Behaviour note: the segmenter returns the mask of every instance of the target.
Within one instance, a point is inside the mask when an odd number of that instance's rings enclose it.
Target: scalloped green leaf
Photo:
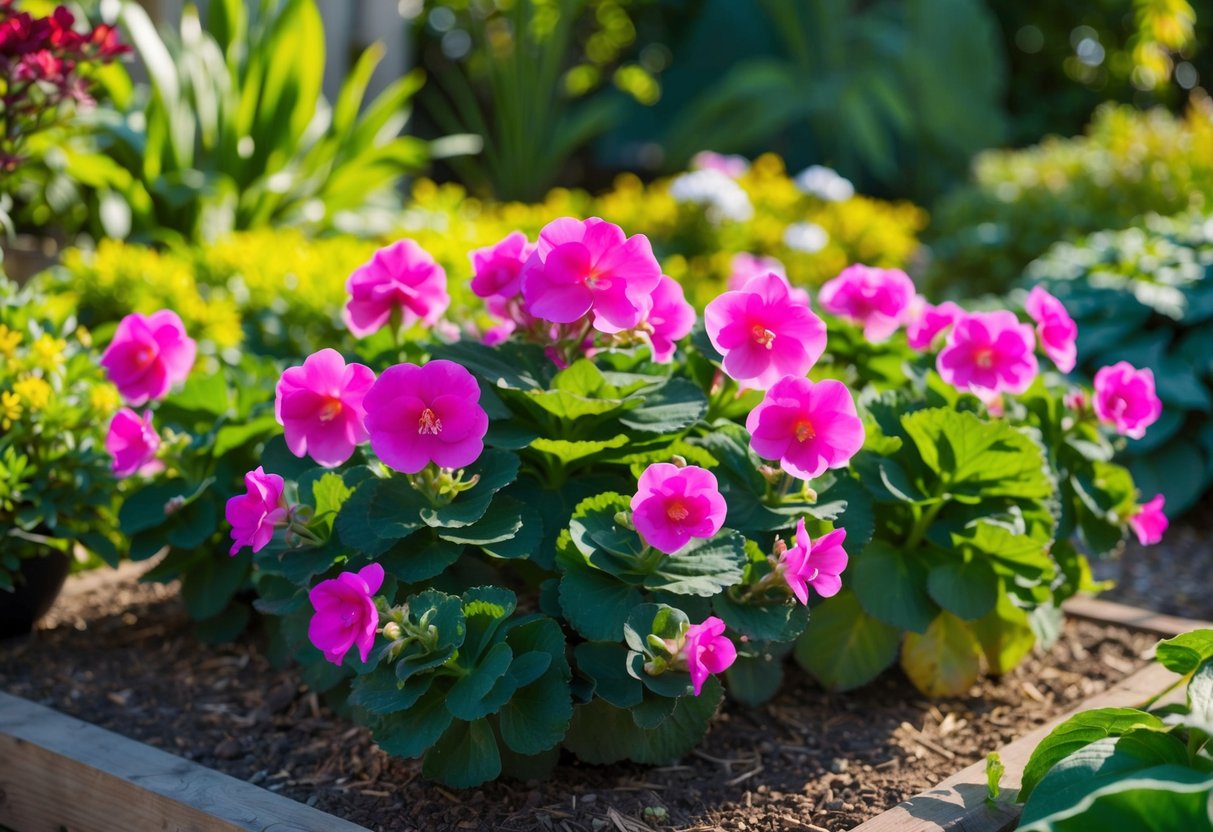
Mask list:
[[[373,725],[373,732],[376,743],[387,753],[396,756],[410,758],[418,757],[437,742],[454,719],[445,706],[445,692],[442,688],[432,687],[409,709],[385,716]]]
[[[496,738],[490,725],[485,719],[472,722],[456,721],[445,731],[435,745],[426,753],[422,767],[422,774],[427,778],[455,788],[471,788],[500,776],[502,766]]]

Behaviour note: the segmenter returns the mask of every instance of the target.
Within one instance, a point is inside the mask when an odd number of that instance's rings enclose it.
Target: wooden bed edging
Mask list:
[[[1213,622],[1185,618],[1155,613],[1145,609],[1085,596],[1074,596],[1063,603],[1062,608],[1066,615],[1073,617],[1105,624],[1121,625],[1127,628],[1155,634],[1164,637],[1171,637],[1196,629],[1213,628]]]
[[[1137,706],[1161,692],[1178,679],[1176,674],[1157,664],[1150,664],[1101,694],[1095,695],[1076,708],[997,750],[1006,769],[1001,781],[1002,793],[995,806],[987,804],[985,761],[979,761],[948,778],[933,789],[919,794],[854,828],[853,832],[1006,832],[1015,828],[1021,808],[1013,802],[1020,786],[1023,770],[1036,746],[1057,725],[1079,712],[1095,708]]]
[[[364,828],[269,791],[26,700],[0,692],[0,826],[19,832],[97,832],[153,830],[176,832],[367,832]]]

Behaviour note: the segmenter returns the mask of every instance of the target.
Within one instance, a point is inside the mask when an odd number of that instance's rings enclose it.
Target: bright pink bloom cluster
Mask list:
[[[139,472],[149,472],[155,465],[155,457],[160,444],[160,438],[153,426],[151,410],[145,412],[142,417],[131,408],[122,408],[116,412],[110,424],[105,441],[105,447],[114,459],[112,469],[117,477],[126,477]]]
[[[913,283],[903,271],[896,269],[879,269],[858,263],[846,268],[837,276],[823,285],[818,295],[818,300],[825,311],[847,318],[863,326],[865,338],[874,343],[885,340],[897,330],[915,294]]]
[[[762,256],[742,252],[735,255],[731,261],[731,271],[727,284],[729,290],[742,290],[751,279],[769,274],[776,274],[788,285],[791,298],[796,304],[810,305],[810,296],[806,289],[792,286],[787,276],[785,266],[777,258]]]
[[[395,365],[384,371],[365,397],[366,423],[374,453],[390,468],[408,474],[418,473],[431,462],[442,468],[461,468],[475,462],[482,452],[489,419],[479,401],[481,393],[477,380],[463,367],[448,360],[433,360],[422,366],[406,363]]]
[[[245,475],[246,493],[232,497],[226,502],[225,517],[231,528],[233,542],[229,554],[233,556],[244,546],[249,546],[255,554],[265,547],[272,538],[276,527],[285,523],[290,512],[284,497],[284,481],[282,477],[273,473],[267,474],[261,466]]]
[[[620,227],[595,217],[583,221],[570,218],[555,219],[542,229],[535,249],[523,269],[521,287],[527,311],[534,317],[557,324],[570,324],[591,313],[595,328],[609,332],[635,328],[646,315],[650,296],[661,280],[661,270],[646,236],[638,235],[628,238]]]
[[[403,239],[377,251],[369,262],[354,271],[347,282],[348,300],[343,312],[344,320],[352,333],[360,338],[373,334],[398,316],[401,327],[408,327],[419,321],[426,326],[434,326],[450,304],[445,271],[421,246],[411,239]]]
[[[1036,330],[1042,349],[1062,373],[1070,373],[1076,365],[1077,354],[1076,343],[1079,328],[1068,313],[1061,301],[1039,286],[1032,289],[1027,299],[1025,309],[1036,324]]]
[[[747,418],[746,426],[751,435],[751,446],[758,455],[767,459],[778,459],[782,469],[793,476],[807,480],[821,475],[825,470],[843,467],[863,447],[865,432],[849,390],[842,382],[830,379],[817,382],[797,377],[785,377],[774,384]]]
[[[906,312],[905,323],[907,342],[912,349],[923,351],[930,349],[936,338],[946,331],[965,315],[964,309],[949,300],[937,306],[931,304],[921,295],[914,298]]]
[[[384,580],[384,570],[379,564],[373,563],[356,572],[346,572],[333,579],[322,581],[309,591],[309,599],[315,611],[309,623],[308,636],[312,644],[323,653],[326,660],[340,667],[349,650],[356,645],[362,662],[367,662],[376,636],[379,618],[374,599]]]
[[[676,553],[693,538],[706,539],[713,537],[724,524],[727,508],[713,473],[697,466],[678,467],[670,463],[655,463],[648,466],[638,479],[638,490],[630,502],[635,528],[645,543],[666,554]]]
[[[1162,403],[1156,393],[1153,372],[1149,369],[1137,369],[1127,362],[1123,361],[1098,370],[1094,379],[1093,405],[1096,416],[1103,422],[1112,424],[1117,432],[1134,439],[1140,439],[1145,435],[1146,429],[1161,417]]]
[[[186,380],[193,366],[196,355],[196,342],[188,337],[180,317],[173,311],[159,310],[148,317],[134,312],[121,320],[111,342],[102,355],[100,363],[106,370],[108,378],[116,385],[122,397],[130,404],[136,406],[161,398],[174,386]]]
[[[799,602],[808,605],[808,586],[812,586],[821,597],[832,597],[841,589],[841,575],[848,563],[848,556],[843,547],[846,535],[845,529],[836,529],[816,540],[811,540],[807,533],[803,517],[798,523],[795,535],[795,545],[787,548],[781,553],[777,568]]]
[[[326,467],[335,467],[347,461],[356,447],[368,438],[364,400],[376,379],[371,368],[356,363],[347,365],[339,353],[331,349],[323,349],[308,357],[302,366],[287,368],[276,387],[275,414],[279,423],[283,425],[286,443],[293,454],[300,457],[309,455],[319,464]]]
[[[826,341],[826,325],[812,312],[807,303],[799,303],[793,298],[787,282],[776,274],[769,273],[752,279],[742,290],[725,292],[710,302],[705,309],[705,325],[712,344],[723,356],[723,369],[733,379],[753,388],[767,389],[786,376],[804,376],[824,352]]]
[[[531,245],[520,232],[514,232],[494,246],[473,252],[473,292],[486,299],[487,309],[502,321],[485,332],[482,339],[489,345],[500,343],[517,331],[542,344],[556,363],[564,367],[578,354],[589,354],[595,348],[595,332],[611,337],[608,343],[649,342],[655,362],[666,363],[672,359],[675,342],[690,333],[696,315],[676,280],[663,276],[646,237],[639,235],[628,238],[619,227],[598,218],[583,220],[560,218],[543,227],[537,244]]]
[[[1165,499],[1164,495],[1158,494],[1152,499],[1138,508],[1137,512],[1128,518],[1128,522],[1141,544],[1146,545],[1151,545],[1161,540],[1169,525],[1168,519],[1164,513]]]
[[[1039,371],[1035,353],[1035,335],[1031,326],[1019,322],[1013,313],[1003,310],[967,314],[955,323],[948,337],[947,344],[937,357],[937,369],[943,379],[958,389],[973,392],[1022,394],[1031,384]]]
[[[722,620],[714,616],[710,616],[701,623],[690,625],[685,633],[682,649],[678,656],[685,662],[692,681],[694,695],[699,696],[709,675],[722,673],[735,663],[737,653],[734,643],[724,634],[726,626]]]

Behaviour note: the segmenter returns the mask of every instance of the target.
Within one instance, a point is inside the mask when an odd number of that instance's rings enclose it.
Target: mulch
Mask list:
[[[963,698],[932,702],[916,694],[900,671],[891,671],[862,690],[841,694],[826,693],[798,668],[790,667],[783,692],[768,705],[754,709],[727,702],[700,748],[672,766],[586,766],[567,755],[553,780],[542,782],[497,782],[461,794],[422,780],[419,762],[389,758],[375,746],[367,731],[332,715],[291,669],[272,668],[255,633],[228,645],[210,646],[195,641],[175,585],[140,584],[128,573],[105,580],[75,578],[48,619],[33,636],[0,643],[0,688],[296,799],[375,830],[544,830],[548,832],[614,832],[738,830],[846,830],[918,792],[1107,688],[1144,664],[1155,637],[1073,620],[1049,653],[1038,652],[1002,679],[983,679]]]

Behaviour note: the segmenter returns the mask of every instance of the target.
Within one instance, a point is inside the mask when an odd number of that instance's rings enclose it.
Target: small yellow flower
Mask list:
[[[116,388],[108,384],[99,384],[89,389],[89,404],[91,409],[105,417],[111,416],[119,407],[120,399]]]
[[[67,347],[66,341],[56,338],[49,334],[43,333],[32,346],[35,364],[44,369],[53,369],[58,367],[62,361],[63,354]]]
[[[53,392],[51,386],[43,378],[36,376],[27,376],[14,383],[13,390],[27,405],[30,412],[35,412],[45,408]]]
[[[15,356],[16,349],[23,337],[20,332],[9,329],[6,325],[0,324],[0,354],[9,360]]]
[[[12,427],[13,422],[20,418],[22,413],[21,399],[17,394],[9,391],[0,392],[0,428],[7,431]]]

